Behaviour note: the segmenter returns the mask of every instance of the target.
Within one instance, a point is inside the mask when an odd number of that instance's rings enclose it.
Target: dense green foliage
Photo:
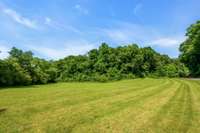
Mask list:
[[[162,55],[158,53],[150,47],[141,48],[134,44],[127,45],[114,48],[108,46],[108,44],[104,43],[97,49],[90,50],[86,55],[71,56],[55,61],[49,61],[35,57],[31,51],[23,51],[14,47],[10,52],[10,56],[6,59],[0,61],[0,86],[16,85],[42,84],[59,81],[101,81],[101,82],[113,80],[126,79],[141,77],[185,77],[189,76],[200,77],[200,21],[197,21],[197,23],[190,26],[187,31],[187,39],[181,44],[180,49],[181,53],[180,58],[176,59],[171,58],[166,55]]]
[[[116,48],[109,47],[105,42],[97,49],[90,50],[86,55],[73,56],[69,56],[63,59],[56,61],[48,61],[34,57],[32,51],[27,51],[25,52],[16,48],[14,48],[9,52],[10,56],[4,60],[0,60],[0,85],[19,85],[40,84],[44,84],[49,82],[64,81],[100,81],[102,82],[110,80],[117,80],[126,78],[147,77],[183,77],[188,75],[188,71],[186,67],[176,59],[171,59],[166,55],[162,55],[158,53],[149,47],[140,48],[135,44],[125,46],[121,46]]]
[[[25,52],[14,47],[9,53],[10,54],[9,58],[8,58],[4,60],[0,60],[0,85],[23,85],[36,84],[40,84],[50,82],[54,82],[56,79],[56,75],[57,71],[55,66],[54,68],[54,64],[52,61],[48,61],[34,57],[33,56],[32,52],[29,51]]]
[[[58,76],[60,80],[67,81],[99,81],[116,80],[124,78],[144,77],[151,76],[161,76],[174,77],[187,76],[188,72],[186,67],[177,60],[171,59],[165,55],[161,55],[154,51],[151,47],[140,48],[135,44],[130,45],[121,47],[113,48],[109,47],[107,44],[103,43],[99,48],[89,51],[87,55],[83,56],[70,56],[56,62],[58,71]]]
[[[200,21],[197,21],[197,23],[190,26],[187,31],[186,35],[187,37],[186,41],[183,42],[180,47],[180,51],[182,52],[180,56],[181,61],[185,63],[190,70],[191,72],[191,76],[193,76],[200,77]]]

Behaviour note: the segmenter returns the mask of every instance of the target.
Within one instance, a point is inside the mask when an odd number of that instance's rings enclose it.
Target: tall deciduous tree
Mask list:
[[[191,72],[191,75],[196,76],[200,76],[200,21],[195,22],[197,23],[191,25],[187,30],[187,34],[186,32],[187,39],[181,44],[180,49],[181,53],[180,57],[181,61],[185,63],[189,68]]]

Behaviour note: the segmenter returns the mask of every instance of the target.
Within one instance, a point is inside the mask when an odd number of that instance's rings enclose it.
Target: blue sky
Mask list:
[[[32,50],[35,54],[37,56],[48,59],[57,59],[62,58],[68,55],[73,55],[84,54],[91,49],[96,48],[103,42],[107,42],[112,47],[134,43],[138,43],[141,47],[146,46],[151,46],[159,52],[164,54],[168,54],[172,57],[177,57],[179,44],[184,41],[186,28],[193,23],[200,19],[200,0],[0,0],[0,52],[0,58],[5,58],[10,48],[14,46],[24,50]]]

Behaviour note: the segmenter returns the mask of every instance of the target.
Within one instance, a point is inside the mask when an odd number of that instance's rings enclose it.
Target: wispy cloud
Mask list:
[[[45,17],[45,22],[43,22],[47,25],[50,25],[52,21],[52,19],[48,17]]]
[[[10,47],[9,47],[4,43],[6,42],[0,41],[0,59],[3,59],[9,56],[9,53],[8,52],[10,51]]]
[[[46,47],[45,45],[39,46],[29,45],[28,48],[39,53],[40,54],[50,59],[58,59],[63,58],[70,55],[80,55],[85,54],[90,50],[95,48],[95,45],[88,42],[84,40],[78,40],[80,41],[76,40],[78,41],[72,41],[66,42],[64,43],[62,48]],[[57,44],[60,46],[62,45]]]
[[[35,21],[34,21],[22,16],[21,14],[12,9],[7,8],[3,8],[2,10],[4,14],[5,14],[15,21],[16,22],[29,28],[35,29],[39,28],[38,27]]]
[[[154,40],[151,42],[149,43],[154,46],[167,47],[174,47],[174,48],[178,47],[181,43],[182,42],[186,39],[183,37],[169,38],[171,37],[166,37],[164,38],[159,38],[155,40]]]
[[[145,42],[152,39],[153,38],[154,38],[159,35],[158,34],[156,30],[150,28],[145,26],[132,23],[122,22],[117,22],[112,24],[112,28],[108,28],[100,29],[102,34],[111,40],[112,42],[117,43],[133,43],[141,42],[142,39]]]
[[[120,22],[113,24],[112,28],[109,28],[101,29],[101,33],[105,36],[110,39],[112,43],[117,44],[125,44],[136,43],[140,45],[141,46],[150,46],[155,47],[161,49],[172,49],[172,51],[178,51],[178,48],[179,46],[185,39],[184,35],[179,34],[177,35],[171,35],[173,36],[163,34],[155,29],[141,25],[136,24],[132,23],[123,22]]]
[[[133,12],[135,16],[136,15],[137,16],[139,11],[142,9],[143,5],[142,3],[138,3],[134,8]]]
[[[70,31],[78,34],[82,34],[82,31],[81,31],[77,28],[71,25],[67,24],[63,24],[49,17],[45,17],[44,20],[44,24],[49,26],[55,29],[60,30]]]
[[[77,4],[73,7],[81,13],[85,15],[89,14],[89,11],[85,8],[80,5],[81,4]]]
[[[104,35],[105,35],[109,38],[115,43],[118,43],[116,42],[121,43],[132,41],[130,40],[134,38],[131,37],[131,32],[127,31],[123,29],[103,29],[103,31]]]

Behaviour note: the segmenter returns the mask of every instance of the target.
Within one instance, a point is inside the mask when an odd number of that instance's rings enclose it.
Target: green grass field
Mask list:
[[[62,83],[24,87],[20,87],[1,89],[0,92],[0,133],[21,132],[53,132],[51,133],[59,132],[66,133],[70,132],[87,133],[130,133],[134,132],[159,133],[165,132],[174,133],[172,132],[181,133],[189,132],[192,133],[200,133],[200,81],[187,80],[181,79],[137,79],[133,80],[126,80],[108,83]]]

